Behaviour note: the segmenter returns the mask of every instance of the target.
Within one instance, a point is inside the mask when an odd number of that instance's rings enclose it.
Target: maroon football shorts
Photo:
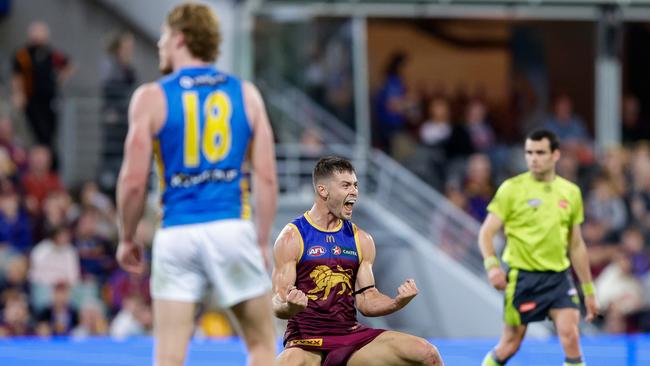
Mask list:
[[[369,328],[359,324],[359,325],[345,334],[339,335],[330,335],[322,334],[315,336],[296,336],[290,335],[285,342],[285,348],[300,348],[309,351],[322,352],[323,356],[322,366],[345,366],[352,354],[374,340],[378,336],[386,330]]]

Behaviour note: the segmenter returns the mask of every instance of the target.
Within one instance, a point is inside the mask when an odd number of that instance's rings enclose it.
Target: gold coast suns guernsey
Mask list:
[[[178,225],[193,224],[226,219],[249,219],[251,215],[248,178],[243,167],[252,133],[245,111],[241,80],[209,66],[183,68],[163,78],[159,82],[165,94],[167,113],[167,119],[154,142],[154,150],[162,195],[163,212],[162,227],[168,227]]]
[[[361,258],[361,253],[357,235],[358,229],[352,222],[342,220],[338,227],[332,230],[323,229],[314,224],[306,213],[290,223],[301,235],[302,252],[297,268],[296,287],[308,296],[308,305],[306,309],[289,319],[285,335],[285,339],[325,334],[333,335],[340,334],[346,334],[357,325],[355,301],[353,295],[357,272]]]

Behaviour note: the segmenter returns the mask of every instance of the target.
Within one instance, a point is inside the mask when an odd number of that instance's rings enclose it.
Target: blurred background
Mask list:
[[[391,295],[406,277],[415,277],[421,293],[405,310],[384,318],[362,319],[372,326],[400,330],[428,338],[439,346],[447,365],[477,365],[501,332],[502,296],[487,284],[477,243],[478,228],[496,188],[505,179],[524,170],[523,136],[536,126],[554,130],[563,141],[558,173],[582,187],[586,218],[583,229],[603,317],[582,327],[587,362],[591,365],[650,365],[650,300],[650,67],[650,1],[640,0],[322,0],[210,0],[220,18],[224,36],[218,68],[255,82],[263,92],[275,134],[281,192],[275,232],[310,207],[312,200],[311,171],[317,158],[329,153],[352,158],[358,172],[362,200],[355,207],[354,221],[374,236],[378,250],[375,272],[378,289]],[[151,362],[151,302],[147,274],[138,277],[124,272],[116,266],[115,186],[126,132],[128,100],[136,85],[158,78],[156,41],[166,13],[180,0],[0,0],[0,364],[85,364],[139,365]],[[197,315],[196,337],[188,364],[243,365],[244,355],[227,315],[214,308],[208,297]],[[558,365],[563,359],[551,322],[532,325],[522,350],[509,365]],[[158,192],[153,176],[148,211],[138,230],[139,239],[150,244],[157,224]]]

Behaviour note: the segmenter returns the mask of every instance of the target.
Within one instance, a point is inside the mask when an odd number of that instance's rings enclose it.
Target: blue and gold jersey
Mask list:
[[[242,170],[252,133],[245,111],[241,81],[234,77],[223,73],[210,66],[183,68],[159,81],[166,97],[167,119],[154,140],[154,151],[161,185],[163,212],[162,227],[207,222],[216,220],[238,218],[248,219],[250,215],[248,179]]]
[[[301,336],[317,334],[324,332],[331,334],[346,334],[349,330],[357,325],[355,303],[353,294],[358,270],[362,257],[358,240],[358,228],[349,221],[342,220],[339,226],[331,231],[318,227],[306,213],[290,223],[300,234],[302,251],[296,270],[296,279],[295,286],[306,294],[309,300],[307,308],[289,319],[285,336],[300,334]]]

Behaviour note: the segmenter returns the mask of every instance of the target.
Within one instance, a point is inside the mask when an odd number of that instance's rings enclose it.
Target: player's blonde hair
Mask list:
[[[189,2],[177,6],[167,15],[167,24],[172,30],[180,32],[184,35],[185,43],[192,56],[206,62],[215,62],[219,54],[219,49],[222,37],[219,27],[219,22],[214,12],[208,5]]]

